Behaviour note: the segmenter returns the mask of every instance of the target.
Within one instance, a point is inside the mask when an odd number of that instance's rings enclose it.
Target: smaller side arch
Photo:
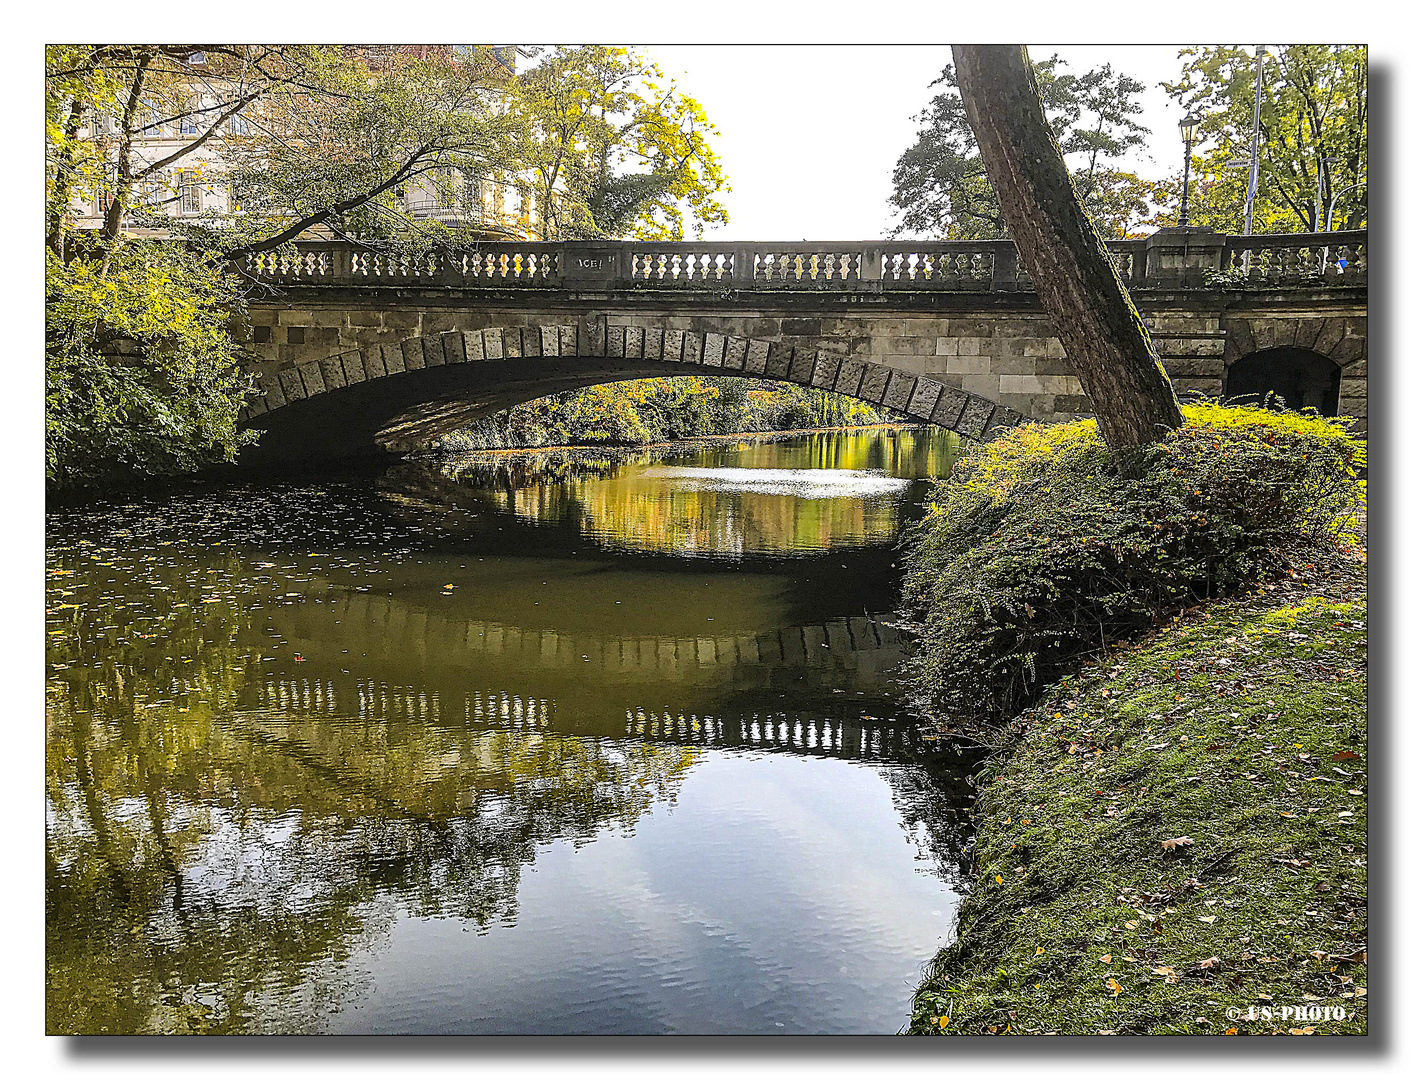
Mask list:
[[[1366,315],[1350,311],[1322,317],[1307,314],[1246,314],[1224,318],[1225,339],[1223,392],[1227,397],[1261,395],[1274,390],[1293,407],[1314,407],[1324,414],[1353,417],[1356,431],[1363,431],[1367,423],[1368,348]],[[1335,382],[1334,399],[1331,403],[1326,379]]]
[[[1312,350],[1293,346],[1278,346],[1253,353],[1237,361],[1227,370],[1225,396],[1232,399],[1262,402],[1272,393],[1276,394],[1289,409],[1314,408],[1324,416],[1338,415],[1340,400],[1341,367],[1332,360]]]

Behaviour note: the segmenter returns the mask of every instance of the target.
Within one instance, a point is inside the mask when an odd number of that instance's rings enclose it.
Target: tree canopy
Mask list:
[[[1064,62],[1056,55],[1032,65],[1045,114],[1067,160],[1080,200],[1104,238],[1126,238],[1151,216],[1149,202],[1155,191],[1153,183],[1117,166],[1123,155],[1145,146],[1149,130],[1137,121],[1144,84],[1106,64],[1081,75],[1063,72]],[[948,239],[990,239],[1005,236],[1005,222],[985,170],[959,91],[955,67],[947,65],[932,86],[941,89],[918,119],[923,125],[916,142],[900,158],[894,170],[892,204],[903,213],[899,231],[916,232]]]
[[[1295,45],[1272,48],[1265,56],[1262,94],[1259,183],[1252,226],[1255,233],[1323,231],[1334,205],[1333,225],[1339,231],[1367,226],[1367,130],[1368,66],[1367,45]],[[1232,45],[1182,49],[1182,78],[1162,86],[1200,119],[1200,140],[1209,148],[1195,155],[1190,212],[1192,222],[1231,232],[1242,232],[1255,95],[1256,59],[1252,51]]]
[[[230,257],[275,249],[302,237],[335,235],[386,246],[419,247],[477,238],[469,229],[415,218],[404,199],[413,185],[434,195],[439,208],[467,205],[487,177],[521,190],[523,216],[532,199],[547,239],[605,236],[671,240],[725,221],[726,176],[709,140],[717,134],[700,105],[633,49],[603,46],[524,51],[534,63],[518,75],[500,52],[489,48],[98,44],[49,47],[46,51],[46,283],[47,461],[50,482],[75,485],[186,471],[232,457],[243,441],[235,422],[246,388],[230,324],[243,313],[242,287],[230,277]],[[172,215],[173,204],[194,184],[231,187],[225,211]],[[85,202],[102,210],[101,229],[77,230],[74,207]],[[172,242],[132,242],[134,227],[162,230]]]
[[[699,102],[672,83],[643,55],[631,49],[598,45],[554,50],[518,79],[511,110],[521,125],[520,155],[536,189],[537,203],[546,209],[547,231],[559,238],[607,236],[656,240],[682,240],[688,213],[698,237],[706,227],[727,222],[727,212],[716,196],[727,189],[726,176],[709,140],[718,134]]]

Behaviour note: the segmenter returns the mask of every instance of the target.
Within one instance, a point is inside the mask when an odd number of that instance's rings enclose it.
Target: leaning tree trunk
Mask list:
[[[1093,406],[1106,444],[1117,452],[1145,446],[1183,423],[1181,410],[1147,332],[1098,235],[1079,202],[1058,145],[1044,115],[1030,58],[1023,46],[953,46],[958,86],[1000,209],[1073,370]]]

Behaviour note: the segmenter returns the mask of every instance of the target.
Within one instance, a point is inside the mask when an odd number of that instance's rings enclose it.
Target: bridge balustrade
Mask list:
[[[382,287],[705,290],[932,290],[956,292],[1013,292],[1033,288],[1010,240],[770,244],[689,242],[656,243],[640,241],[490,242],[467,247],[414,252],[373,249],[346,242],[303,242],[237,259],[236,266],[245,277],[268,284],[307,287]],[[1131,288],[1273,288],[1291,286],[1363,286],[1367,284],[1367,232],[1229,236],[1200,229],[1178,230],[1106,244],[1117,275]]]
[[[1229,277],[1244,280],[1254,285],[1367,285],[1367,232],[1329,234],[1298,234],[1267,236],[1230,237],[1223,252],[1222,271]]]

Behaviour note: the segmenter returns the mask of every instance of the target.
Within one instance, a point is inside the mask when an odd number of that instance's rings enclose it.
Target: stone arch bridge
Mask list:
[[[244,335],[258,391],[242,412],[242,424],[263,431],[242,462],[320,462],[411,450],[484,416],[545,394],[623,379],[690,373],[775,379],[838,391],[981,440],[1026,419],[1061,420],[1088,414],[1087,401],[1008,241],[933,243],[735,244],[618,242],[500,243],[412,256],[329,242],[248,257],[236,266],[257,291]],[[1128,285],[1177,390],[1214,394],[1276,390],[1292,403],[1365,419],[1367,415],[1367,236],[1362,232],[1231,237],[1201,229],[1170,229],[1145,239],[1110,243],[1111,259]]]

